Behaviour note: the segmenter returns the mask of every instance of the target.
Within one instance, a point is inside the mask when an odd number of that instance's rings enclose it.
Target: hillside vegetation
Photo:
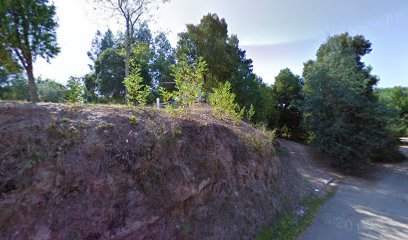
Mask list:
[[[0,237],[4,239],[112,239],[248,239],[277,219],[280,213],[295,206],[310,190],[309,186],[279,154],[273,135],[258,130],[245,123],[221,120],[212,116],[210,109],[204,106],[194,108],[188,113],[176,114],[159,109],[94,106],[75,106],[52,104],[31,105],[6,103],[2,102],[0,106],[0,151],[1,155],[0,176]]]

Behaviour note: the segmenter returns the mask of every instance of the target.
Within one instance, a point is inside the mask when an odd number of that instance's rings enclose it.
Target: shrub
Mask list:
[[[216,115],[220,117],[230,117],[236,120],[240,120],[245,112],[245,108],[240,109],[239,104],[235,103],[235,99],[236,95],[231,92],[231,83],[227,81],[223,84],[219,84],[218,88],[214,88],[212,93],[210,93],[209,98],[209,103],[213,106],[213,110]],[[252,109],[253,113],[255,111]]]
[[[205,61],[200,57],[198,61],[191,64],[189,64],[186,56],[183,56],[176,64],[171,66],[172,71],[175,78],[176,87],[176,91],[174,91],[172,97],[180,104],[182,108],[188,107],[197,102],[202,95],[203,94],[204,76],[207,70],[207,65]]]
[[[126,100],[128,104],[133,105],[138,105],[142,106],[146,105],[147,102],[151,93],[152,89],[150,86],[146,85],[143,84],[143,79],[141,76],[141,70],[138,66],[133,69],[128,77],[124,79],[123,83],[126,89]]]
[[[84,88],[81,84],[81,79],[76,77],[73,77],[71,76],[68,81],[66,95],[67,101],[70,103],[77,103],[83,101],[83,92]]]

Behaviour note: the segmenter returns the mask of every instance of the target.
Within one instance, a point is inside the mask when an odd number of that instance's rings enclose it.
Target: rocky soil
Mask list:
[[[121,107],[93,106],[73,106],[54,104],[41,104],[37,105],[0,102],[0,239],[189,239],[251,239],[258,231],[274,222],[282,212],[296,207],[300,200],[314,190],[314,186],[296,171],[288,159],[287,154],[282,154],[273,137],[246,124],[215,118],[206,107],[200,107],[183,114],[148,108],[136,109]]]

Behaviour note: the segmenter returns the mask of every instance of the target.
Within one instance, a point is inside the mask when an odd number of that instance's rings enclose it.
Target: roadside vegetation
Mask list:
[[[397,161],[402,159],[402,155],[397,151],[398,137],[407,135],[407,104],[408,94],[405,88],[399,87],[392,89],[376,89],[379,78],[371,74],[371,67],[365,65],[361,58],[372,51],[371,42],[360,35],[351,36],[347,33],[331,36],[318,49],[315,60],[310,60],[305,63],[303,76],[297,76],[288,68],[281,70],[273,85],[266,85],[260,77],[253,73],[252,60],[246,57],[245,50],[241,49],[236,35],[229,35],[227,22],[215,14],[206,14],[198,24],[188,24],[185,31],[179,34],[180,40],[174,48],[170,45],[165,33],[152,34],[147,23],[143,22],[134,25],[132,38],[125,37],[120,33],[114,34],[108,29],[105,33],[97,32],[88,55],[92,62],[89,73],[81,77],[71,77],[65,86],[52,80],[39,78],[34,81],[37,91],[33,99],[31,82],[25,79],[23,67],[13,51],[14,42],[10,42],[13,32],[3,27],[20,28],[3,19],[1,31],[1,52],[5,57],[0,64],[0,98],[8,100],[35,100],[37,95],[40,101],[94,104],[126,104],[130,106],[154,106],[157,99],[174,113],[181,110],[189,110],[198,102],[206,102],[213,106],[214,114],[219,117],[245,121],[266,126],[280,137],[309,144],[334,157],[333,166],[349,172],[362,168],[372,161]],[[6,16],[19,9],[12,3],[0,13]],[[55,21],[53,11],[41,21]],[[32,38],[42,41],[43,36],[33,34]],[[49,30],[50,34],[54,34],[55,23]],[[52,6],[46,1],[36,4]],[[52,43],[52,51],[59,48]]]
[[[334,195],[337,189],[331,189],[325,197],[317,196],[312,196],[305,198],[302,202],[300,206],[301,212],[297,213],[293,212],[287,212],[283,213],[279,220],[272,226],[266,228],[255,236],[254,240],[294,240],[298,238],[306,229],[313,221],[320,208],[325,202],[327,200]]]

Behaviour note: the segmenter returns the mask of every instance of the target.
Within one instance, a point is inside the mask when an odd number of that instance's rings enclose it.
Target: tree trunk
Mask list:
[[[32,63],[28,63],[27,71],[28,79],[28,84],[31,97],[31,100],[33,104],[36,104],[38,101],[37,89],[36,86],[33,72],[33,68]]]
[[[131,46],[130,39],[128,39],[126,45],[125,63],[125,76],[126,78],[129,77],[130,62],[130,58]]]
[[[131,26],[128,19],[127,18],[126,25],[126,46],[125,63],[125,76],[126,78],[129,77],[130,61],[131,46],[132,42],[131,43],[132,38],[131,33],[132,35]]]

